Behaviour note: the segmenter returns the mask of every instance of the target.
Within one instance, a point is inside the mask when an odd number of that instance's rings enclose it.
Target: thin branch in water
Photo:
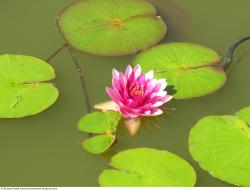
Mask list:
[[[83,93],[85,99],[86,107],[89,114],[92,111],[90,102],[88,94],[87,87],[85,81],[84,76],[79,63],[78,61],[74,55],[72,49],[69,45],[66,45],[68,49],[70,55],[73,60],[74,64],[75,67],[77,72],[80,79],[81,84]]]
[[[236,62],[237,63],[241,62],[249,53],[250,55],[250,48],[248,49],[244,52],[243,53]]]
[[[64,44],[64,45],[51,54],[46,60],[46,62],[49,62],[59,53],[68,45],[66,44]]]
[[[227,54],[225,59],[222,64],[223,69],[226,70],[227,70],[233,61],[233,55],[236,48],[242,43],[248,40],[250,40],[250,35],[248,36],[246,36],[241,38],[235,42],[230,45],[227,51]]]

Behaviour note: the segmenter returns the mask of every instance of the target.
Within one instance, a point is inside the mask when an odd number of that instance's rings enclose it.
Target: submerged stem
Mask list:
[[[249,53],[250,55],[250,48],[248,49],[244,52],[243,53],[239,58],[240,59],[237,59],[236,63],[238,63],[242,61]]]
[[[225,59],[222,64],[222,67],[225,69],[223,70],[227,70],[233,61],[233,55],[236,48],[242,43],[248,40],[250,40],[250,35],[243,37],[238,40],[230,45],[227,51],[227,54]]]
[[[65,44],[62,46],[50,55],[46,60],[46,62],[49,62],[59,53],[68,45],[66,44]]]
[[[72,49],[69,45],[66,45],[68,49],[70,55],[73,60],[74,64],[75,67],[77,72],[80,79],[81,84],[84,97],[85,97],[85,101],[87,109],[88,112],[90,113],[92,109],[91,110],[91,106],[89,98],[87,89],[83,73],[81,69],[80,65],[78,61],[74,55]]]

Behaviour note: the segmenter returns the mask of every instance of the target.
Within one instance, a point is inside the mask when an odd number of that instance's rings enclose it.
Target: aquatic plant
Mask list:
[[[96,106],[104,112],[96,112],[83,116],[78,125],[79,130],[87,133],[96,134],[105,134],[107,135],[96,136],[82,142],[83,148],[87,151],[96,154],[100,154],[107,150],[115,141],[115,137],[112,133],[116,132],[116,127],[122,115],[124,123],[127,128],[130,135],[135,135],[140,127],[141,126],[140,117],[149,117],[161,115],[163,112],[160,108],[161,106],[172,99],[172,96],[167,94],[165,90],[167,86],[167,83],[165,79],[158,80],[154,79],[154,74],[152,70],[143,75],[139,64],[133,69],[129,64],[125,73],[119,72],[114,68],[112,72],[113,76],[112,83],[113,84],[112,88],[106,88],[107,92],[113,101]]]
[[[13,55],[8,54],[0,56],[0,106],[1,104],[0,113],[0,118],[18,118],[31,115],[34,115],[43,111],[49,107],[57,100],[59,93],[57,89],[54,84],[49,81],[55,78],[55,71],[49,64],[42,60],[34,57],[21,55]]]
[[[111,159],[110,166],[113,169],[106,169],[100,174],[99,179],[99,183],[101,186],[116,187],[163,187],[167,186],[172,187],[182,187],[180,186],[190,187],[194,186],[196,182],[196,175],[195,171],[191,165],[186,161],[180,157],[170,152],[149,148],[136,148],[123,151],[114,155]]]
[[[106,151],[115,142],[115,138],[116,138],[114,133],[116,132],[118,123],[121,119],[121,115],[117,112],[112,111],[109,111],[105,112],[93,112],[84,116],[79,122],[78,125],[78,129],[83,132],[90,134],[92,135],[89,139],[85,140],[81,143],[82,147],[87,151],[94,154],[100,154]],[[93,137],[92,134],[100,134],[98,135]]]
[[[158,80],[154,79],[154,73],[152,70],[147,72],[146,74],[142,74],[140,65],[136,65],[134,69],[129,65],[126,70],[125,74],[121,73],[114,69],[112,73],[113,75],[112,84],[113,84],[112,88],[106,88],[107,93],[116,104],[117,106],[117,110],[126,118],[137,118],[143,116],[147,117],[152,116],[157,116],[162,114],[163,112],[159,107],[171,100],[172,96],[167,94],[167,91],[165,91],[167,84],[166,79],[162,79]]]
[[[68,6],[58,15],[57,20],[58,27],[66,41],[73,47],[78,50],[92,54],[99,55],[113,56],[133,54],[146,49],[158,43],[166,34],[166,26],[161,17],[157,15],[156,9],[148,1],[144,0],[87,0],[83,1],[78,1]]]
[[[239,186],[250,186],[250,170],[249,166],[250,160],[250,154],[249,150],[250,144],[249,137],[250,139],[250,106],[241,110],[235,114],[235,116],[230,115],[222,116],[207,116],[198,121],[192,129],[189,136],[189,149],[192,156],[194,160],[196,160],[203,169],[209,172],[209,174],[226,182]]]
[[[217,90],[222,87],[226,80],[226,75],[224,72],[223,68],[219,65],[220,61],[220,56],[213,50],[209,48],[199,45],[190,43],[185,43],[176,42],[172,43],[161,44],[143,52],[138,55],[135,60],[133,64],[141,64],[143,71],[154,70],[157,78],[166,78],[169,85],[173,86],[176,91],[174,95],[174,99],[185,99],[204,96],[209,94]]]
[[[89,138],[81,142],[81,146],[87,151],[93,154],[102,154],[117,142],[116,135],[119,123],[123,121],[130,135],[135,135],[141,125],[140,118],[162,115],[161,106],[172,99],[172,94],[167,93],[171,87],[175,92],[173,99],[185,99],[204,96],[214,92],[225,84],[227,77],[226,72],[233,60],[233,53],[239,44],[250,39],[250,36],[243,37],[229,47],[226,58],[221,64],[220,56],[212,49],[196,44],[178,42],[163,44],[154,47],[166,34],[166,25],[157,13],[155,8],[147,0],[80,0],[65,8],[57,17],[57,26],[65,42],[62,46],[48,57],[46,62],[34,57],[21,55],[0,55],[0,118],[18,118],[39,113],[51,106],[58,98],[59,93],[56,87],[49,81],[55,78],[55,71],[48,63],[65,48],[67,48],[79,76],[88,114],[84,115],[78,123],[78,130],[89,134]],[[190,132],[189,141],[189,149],[192,156],[199,164],[213,176],[229,183],[244,186],[250,186],[249,166],[249,142],[250,108],[246,108],[232,116],[209,116],[200,120]],[[104,170],[99,177],[100,186],[194,186],[196,179],[195,171],[185,160],[170,152],[147,148],[138,148],[124,151],[117,154],[111,159],[111,169]],[[112,100],[93,106],[103,112],[92,112],[92,106],[90,102],[86,84],[79,62],[74,54],[74,49],[87,53],[98,55],[113,56],[134,54],[141,51],[145,51],[137,55],[134,61],[135,69],[128,65],[125,75],[113,69],[113,87],[106,89]]]

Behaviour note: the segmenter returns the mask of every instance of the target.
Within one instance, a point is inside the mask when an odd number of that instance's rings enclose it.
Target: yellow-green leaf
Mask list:
[[[110,165],[113,169],[107,169],[103,171],[99,177],[99,182],[101,186],[108,187],[166,187],[164,186],[177,187],[183,186],[187,187],[190,186],[194,186],[196,181],[196,175],[194,170],[192,166],[186,161],[180,157],[170,152],[166,151],[162,151],[154,149],[148,148],[137,148],[123,151],[119,153],[112,157]]]
[[[49,107],[57,100],[59,93],[54,84],[49,81],[55,78],[55,72],[53,68],[47,63],[40,59],[34,57],[22,55],[14,55],[6,54],[6,55],[0,55],[0,118],[18,118],[22,117],[36,114],[43,111]]]
[[[80,0],[65,8],[58,17],[58,26],[63,35],[65,40],[73,47],[81,51],[93,54],[111,56],[133,54],[139,51],[146,49],[160,41],[164,36],[166,32],[166,26],[161,17],[157,16],[155,8],[146,0]]]

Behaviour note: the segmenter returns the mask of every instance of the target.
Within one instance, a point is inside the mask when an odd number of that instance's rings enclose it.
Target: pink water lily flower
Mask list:
[[[106,88],[107,93],[116,104],[118,111],[126,118],[137,118],[141,116],[157,116],[162,114],[164,112],[160,108],[161,106],[172,99],[172,96],[167,94],[167,91],[165,91],[167,84],[166,79],[162,79],[158,80],[154,78],[154,72],[150,71],[145,74],[142,73],[140,65],[137,65],[134,69],[129,65],[126,70],[125,74],[121,73],[114,69],[113,70],[112,75],[113,73],[112,88]]]

